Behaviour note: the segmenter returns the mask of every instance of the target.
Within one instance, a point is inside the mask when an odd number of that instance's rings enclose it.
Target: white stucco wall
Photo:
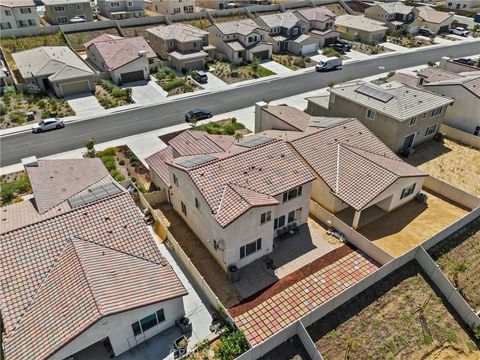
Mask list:
[[[140,57],[133,61],[128,63],[121,67],[111,71],[111,77],[113,81],[117,84],[121,84],[121,74],[136,71],[143,70],[144,74],[144,79],[149,79],[149,68],[148,59],[145,57]]]
[[[11,29],[15,29],[20,28],[17,22],[21,20],[26,21],[27,26],[21,28],[36,26],[40,26],[40,20],[35,6],[31,6],[17,7],[10,8],[2,5],[0,5],[0,22],[4,24],[6,23],[10,23]],[[30,9],[30,13],[22,13],[22,9]],[[28,20],[35,22],[35,24],[29,25]],[[8,11],[12,14],[7,15],[5,11]]]
[[[49,360],[61,360],[76,353],[101,340],[107,337],[109,338],[115,355],[117,356],[139,343],[174,325],[176,319],[181,318],[184,314],[183,298],[178,298],[109,316],[100,320],[87,330],[78,336],[59,351],[49,358]],[[145,317],[154,313],[160,309],[164,309],[165,321],[146,331],[145,339],[141,333],[135,340],[131,324]]]

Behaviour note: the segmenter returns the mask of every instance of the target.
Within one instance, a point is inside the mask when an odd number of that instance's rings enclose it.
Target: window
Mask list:
[[[291,223],[292,222],[300,219],[301,218],[302,208],[300,207],[295,210],[288,213],[288,219],[287,223]]]
[[[240,259],[244,259],[243,258],[252,254],[260,250],[261,250],[261,238],[260,238],[255,241],[240,247]]]
[[[174,174],[173,175],[173,181],[176,186],[179,187],[179,184],[177,176]]]
[[[28,20],[28,25],[31,26],[35,26],[36,24],[35,20],[29,19]]]
[[[202,208],[201,207],[200,203],[198,199],[198,198],[195,197],[195,207],[198,209]]]
[[[448,5],[448,7],[451,7],[452,6],[452,2],[449,2]]]
[[[248,37],[248,42],[252,42],[253,40],[253,38],[252,37]]]
[[[302,195],[302,186],[298,187],[284,193],[283,196],[283,202],[286,202]]]
[[[140,320],[140,324],[143,332],[157,325],[157,321],[156,314],[154,313]]]
[[[288,213],[288,219],[287,223],[290,223],[294,221],[295,219],[295,211],[292,211]]]
[[[61,12],[65,11],[65,10],[64,6],[55,6],[54,8],[55,12]]]
[[[301,30],[302,33],[305,33],[306,31],[306,27],[302,27]]]
[[[82,8],[81,4],[77,4],[77,10],[81,10]]]
[[[417,116],[416,116],[410,119],[410,126],[411,126],[415,125],[417,120]]]
[[[293,31],[293,35],[297,35],[298,33],[298,28],[294,28]]]
[[[302,207],[301,207],[295,210],[295,220],[300,220],[301,218],[302,211]]]
[[[402,192],[400,199],[402,199],[410,195],[414,192],[415,186],[417,184],[413,184],[403,189]]]
[[[282,215],[274,220],[274,230],[276,230],[278,228],[282,228],[285,224],[285,215]]]
[[[10,10],[5,10],[5,15],[7,16],[11,16],[12,14]]]
[[[156,312],[146,317],[145,317],[139,321],[136,322],[131,325],[133,333],[136,336],[144,332],[162,322],[165,321],[165,316],[164,311],[165,310],[161,309]]]
[[[265,222],[269,222],[271,219],[271,211],[267,211],[267,212],[261,214],[261,225],[267,223]]]
[[[19,27],[24,27],[28,26],[28,24],[26,20],[18,20],[17,22]]]
[[[4,23],[0,23],[0,29],[11,29],[11,25],[10,22],[6,22]]]
[[[59,17],[58,16],[57,21],[59,24],[63,24],[68,22],[68,19],[65,17]]]
[[[431,115],[432,117],[437,116],[441,114],[443,109],[443,106],[436,108],[433,110],[432,111]]]
[[[129,7],[133,6],[133,2],[131,1],[129,1],[128,4]]]
[[[425,113],[422,115],[422,119],[426,119],[427,115],[427,113]]]
[[[111,7],[118,7],[120,5],[119,2],[111,2]]]
[[[165,310],[161,309],[156,312],[157,318],[158,323],[165,321],[165,316],[164,311]]]
[[[428,127],[427,128],[425,134],[425,136],[428,136],[434,133],[436,128],[436,124],[433,125]]]
[[[132,327],[133,332],[135,336],[141,334],[142,330],[141,331],[140,323],[138,322],[136,322],[131,325]]]
[[[182,214],[183,212],[186,217],[187,215],[187,209],[185,204],[181,201],[181,204]]]
[[[478,136],[480,135],[480,126],[477,126],[475,129],[474,133],[473,134],[473,135]]]
[[[375,118],[375,111],[371,109],[367,109],[366,117],[371,120],[374,120]]]
[[[197,43],[195,41],[193,44],[194,49],[195,48],[197,47]]]

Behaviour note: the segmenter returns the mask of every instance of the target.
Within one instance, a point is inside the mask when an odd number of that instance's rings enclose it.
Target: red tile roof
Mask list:
[[[145,159],[145,160],[149,166],[149,170],[157,174],[167,187],[171,186],[167,162],[169,163],[173,161],[174,157],[173,156],[173,147],[169,146],[153,154]]]
[[[262,108],[262,110],[274,116],[278,119],[282,121],[296,129],[300,131],[305,131],[309,124],[312,116],[296,108],[288,106],[277,106],[269,105],[269,106]]]
[[[168,143],[179,156],[187,156],[201,154],[209,154],[227,151],[235,142],[235,137],[228,135],[213,135],[203,131],[186,130],[168,142]]]

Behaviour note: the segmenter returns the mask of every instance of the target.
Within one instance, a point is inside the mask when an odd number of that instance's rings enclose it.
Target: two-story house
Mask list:
[[[67,23],[81,21],[93,21],[93,15],[90,0],[42,0],[45,7],[44,16],[47,22],[53,25],[65,24]]]
[[[365,10],[365,17],[384,22],[392,33],[402,33],[406,31],[408,27],[415,19],[415,14],[412,6],[406,6],[403,2],[398,1],[394,2],[382,3],[380,2],[370,7]]]
[[[433,8],[429,6],[420,6],[414,8],[415,17],[415,21],[409,26],[411,28],[410,32],[415,32],[422,28],[430,30],[433,34],[446,33],[448,32],[451,26],[454,19],[454,12],[448,12],[438,11]]]
[[[150,11],[155,12],[166,15],[171,15],[187,13],[193,13],[195,10],[195,0],[150,0],[145,2],[145,9]]]
[[[188,24],[177,23],[171,25],[154,27],[146,30],[146,38],[153,50],[157,53],[160,58],[169,62],[171,66],[179,71],[195,69],[203,69],[207,61],[213,59],[215,47],[209,44],[209,32],[200,29]]]
[[[250,19],[244,19],[242,20],[220,23],[216,23],[208,27],[210,35],[210,43],[214,45],[221,56],[233,62],[250,62],[254,57],[260,59],[269,59],[272,55],[273,45],[266,40],[269,33],[267,29],[259,25],[254,21]]]
[[[29,27],[40,25],[39,17],[36,11],[36,7],[33,0],[0,0],[0,30],[9,29],[13,29]]]
[[[284,53],[289,52],[297,55],[304,54],[313,53],[318,50],[319,40],[315,37],[308,35],[308,33],[310,26],[309,22],[301,19],[291,12],[284,12],[286,13],[264,15],[257,18],[257,22],[263,27],[266,27],[269,31],[268,41],[273,44],[273,53]]]
[[[335,14],[326,7],[316,7],[314,8],[308,8],[297,10],[293,12],[297,17],[305,21],[309,22],[310,26],[309,34],[315,37],[319,40],[319,49],[334,42],[339,37],[339,33],[335,30]]]
[[[122,19],[137,18],[145,16],[145,4],[143,0],[97,0],[97,5],[100,15],[110,19],[117,20]]]
[[[199,131],[186,131],[170,141],[168,147],[146,159],[156,185],[168,191],[168,198],[173,207],[198,237],[225,271],[232,264],[240,268],[273,251],[273,240],[277,235],[279,229],[293,228],[305,224],[308,217],[309,205],[312,183],[315,177],[308,167],[284,141],[253,135],[236,142],[233,136],[210,135]]]
[[[360,121],[393,151],[407,154],[411,148],[433,138],[439,130],[448,107],[453,102],[451,98],[439,95],[417,88],[411,87],[395,82],[387,83],[379,86],[374,84],[361,81],[353,81],[335,86],[329,90],[330,94],[326,96],[307,98],[308,104],[307,113],[317,116],[355,117]]]

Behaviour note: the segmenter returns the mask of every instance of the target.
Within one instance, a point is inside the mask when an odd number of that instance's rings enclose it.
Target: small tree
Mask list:
[[[428,60],[427,65],[431,67],[435,66],[435,62],[433,61],[429,61]]]
[[[234,136],[236,141],[238,142],[243,138],[243,134],[239,132],[236,132]]]
[[[260,66],[260,62],[259,58],[255,57],[254,57],[251,62],[251,68],[255,73],[258,72]]]
[[[455,19],[454,19],[451,24],[451,28],[452,27],[454,28],[459,26],[459,21]]]
[[[95,148],[94,149],[95,142],[94,138],[90,138],[92,139],[87,140],[85,144],[86,150],[87,148],[86,155],[86,156],[90,158],[94,158],[96,153]]]

